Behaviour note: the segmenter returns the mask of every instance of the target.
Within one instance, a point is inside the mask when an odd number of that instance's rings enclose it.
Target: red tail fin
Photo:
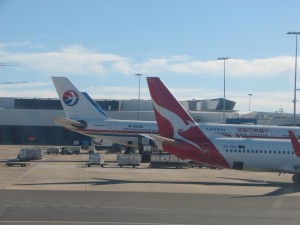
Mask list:
[[[184,135],[181,134],[184,133],[192,127],[197,127],[197,134],[191,134],[190,138],[193,138],[193,136],[201,137],[203,134],[198,128],[196,123],[176,99],[160,79],[156,77],[148,77],[147,80],[149,88],[153,103],[156,118],[160,132],[161,136],[169,138],[180,138]]]
[[[289,130],[288,132],[292,143],[295,154],[297,157],[300,157],[300,144],[296,136],[293,131]]]
[[[194,161],[215,165],[226,168],[230,167],[228,163],[209,139],[203,133],[196,123],[180,104],[160,79],[155,77],[149,77],[147,80],[154,107],[155,114],[160,134],[160,136],[170,139],[175,139],[175,142],[171,144],[162,141],[163,150],[181,157],[191,159]]]

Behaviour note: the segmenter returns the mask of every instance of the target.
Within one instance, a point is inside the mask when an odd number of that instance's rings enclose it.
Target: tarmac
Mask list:
[[[300,217],[300,187],[292,183],[291,175],[270,173],[236,171],[232,170],[219,170],[194,168],[178,169],[173,168],[163,169],[149,168],[149,163],[143,163],[136,168],[130,167],[120,168],[117,164],[115,154],[105,155],[106,167],[95,166],[87,167],[88,154],[84,153],[77,155],[44,155],[43,159],[32,161],[28,167],[9,167],[4,164],[7,159],[15,158],[22,146],[0,146],[0,224],[75,224],[129,224],[221,224],[292,224],[298,224]],[[80,209],[80,214],[73,214]]]

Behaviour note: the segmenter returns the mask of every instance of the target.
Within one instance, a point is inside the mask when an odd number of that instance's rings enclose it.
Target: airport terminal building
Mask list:
[[[26,98],[16,98],[2,97],[0,100],[0,145],[8,144],[25,145],[72,145],[75,143],[79,144],[85,141],[91,141],[91,138],[66,129],[53,123],[53,117],[64,117],[65,115],[60,102],[58,99]],[[138,112],[138,100],[95,100],[112,119],[137,120],[139,114],[140,120],[155,121],[152,104],[151,100],[140,100],[140,107]],[[196,122],[223,123],[223,98],[204,100],[190,100],[181,102],[184,108],[188,110]],[[291,115],[281,114],[280,115],[254,112],[245,115],[241,115],[234,110],[235,102],[226,99],[225,103],[226,113],[226,123],[244,123],[276,125],[290,125],[292,121]]]

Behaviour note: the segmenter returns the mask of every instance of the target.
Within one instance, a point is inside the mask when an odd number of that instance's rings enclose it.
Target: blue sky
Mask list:
[[[87,0],[25,0],[0,0],[0,63],[15,64],[17,66],[0,66],[0,83],[9,82],[27,81],[27,84],[0,85],[0,97],[35,97],[52,98],[57,96],[50,76],[66,76],[82,91],[87,91],[93,98],[126,99],[136,99],[138,95],[138,78],[133,74],[138,73],[145,74],[141,81],[141,98],[150,99],[145,76],[159,76],[179,100],[216,98],[223,96],[223,62],[216,59],[220,57],[231,57],[226,63],[226,98],[237,102],[235,110],[248,111],[249,98],[248,94],[253,93],[251,109],[258,111],[277,111],[282,107],[285,112],[292,112],[295,53],[295,36],[285,34],[289,31],[300,31],[300,0],[294,0],[183,0],[109,0],[105,1]],[[300,106],[296,113],[300,113]],[[300,89],[300,80],[297,85]]]

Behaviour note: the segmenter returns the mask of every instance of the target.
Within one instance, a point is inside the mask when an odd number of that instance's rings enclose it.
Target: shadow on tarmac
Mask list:
[[[32,186],[39,185],[69,185],[75,184],[98,185],[108,185],[129,184],[171,184],[194,185],[217,186],[221,186],[244,187],[274,187],[274,188],[278,187],[278,189],[274,191],[265,194],[259,195],[255,195],[239,196],[234,198],[263,197],[267,197],[284,195],[289,194],[296,193],[300,192],[300,185],[292,183],[277,182],[269,181],[265,181],[246,179],[237,179],[233,178],[219,177],[224,179],[240,181],[244,181],[243,183],[240,182],[209,182],[187,181],[148,181],[142,180],[134,181],[128,180],[110,179],[106,179],[92,178],[96,181],[74,182],[61,182],[39,183],[20,183],[15,185],[29,185],[27,186],[34,185]],[[246,181],[249,183],[244,183]]]
[[[235,198],[252,197],[273,196],[278,196],[288,194],[296,193],[300,192],[300,186],[299,184],[291,183],[278,182],[270,181],[265,181],[249,179],[230,178],[222,177],[218,177],[221,178],[231,180],[241,181],[245,181],[253,184],[259,187],[278,187],[278,189],[274,191],[262,195],[244,196],[240,196]]]

